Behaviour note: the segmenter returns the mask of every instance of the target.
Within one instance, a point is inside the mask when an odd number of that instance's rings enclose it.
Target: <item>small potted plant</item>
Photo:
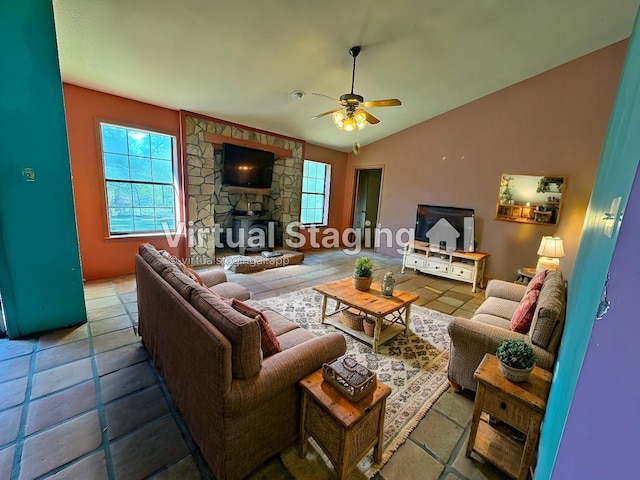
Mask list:
[[[373,277],[373,270],[374,266],[372,261],[367,257],[361,257],[356,260],[353,277],[353,284],[355,289],[362,291],[369,291]]]
[[[523,382],[527,380],[535,365],[535,355],[532,348],[528,343],[521,339],[505,339],[498,347],[496,351],[496,355],[498,359],[500,368],[504,375],[510,380],[514,382]]]

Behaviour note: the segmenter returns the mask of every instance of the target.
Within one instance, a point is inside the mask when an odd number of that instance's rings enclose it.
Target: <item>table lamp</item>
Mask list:
[[[563,240],[559,237],[547,236],[543,236],[537,253],[539,256],[538,262],[536,268],[536,274],[543,270],[559,270],[559,259],[565,255],[563,247]]]

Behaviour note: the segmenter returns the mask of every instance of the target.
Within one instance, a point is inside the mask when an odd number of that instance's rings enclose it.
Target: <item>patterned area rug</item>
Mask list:
[[[392,388],[392,394],[388,397],[386,406],[382,463],[374,465],[372,451],[359,463],[357,471],[348,478],[369,478],[375,475],[405,441],[436,400],[448,389],[447,371],[449,341],[447,326],[452,317],[439,312],[412,305],[410,323],[410,335],[401,334],[379,347],[377,355],[371,347],[346,334],[347,353],[362,364],[377,372],[377,378]],[[322,295],[309,288],[281,296],[262,300],[258,303],[264,308],[271,308],[310,331],[318,335],[335,330],[333,326],[320,323],[320,315]],[[320,449],[312,444],[306,459],[298,459],[296,444],[281,454],[284,465],[296,479],[307,480],[334,478],[335,474]],[[328,312],[334,306],[329,299]]]

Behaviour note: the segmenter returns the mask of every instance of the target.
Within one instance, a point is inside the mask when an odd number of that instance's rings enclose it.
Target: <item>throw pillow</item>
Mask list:
[[[525,293],[525,295],[532,290],[541,290],[544,283],[545,277],[546,279],[547,270],[542,270],[535,275],[530,281],[527,286]]]
[[[271,328],[265,315],[261,312],[239,300],[234,298],[230,300],[230,305],[237,311],[248,317],[256,319],[260,327],[261,335],[261,346],[264,358],[279,352],[281,351],[281,347],[277,338],[277,337]]]
[[[519,304],[511,319],[510,326],[510,330],[520,333],[525,334],[529,331],[535,310],[539,294],[539,290],[533,289],[526,294]]]
[[[259,323],[261,334],[261,346],[263,353],[263,357],[266,358],[272,355],[281,351],[281,347],[277,338],[277,337],[269,325],[267,319],[260,314],[254,318]]]

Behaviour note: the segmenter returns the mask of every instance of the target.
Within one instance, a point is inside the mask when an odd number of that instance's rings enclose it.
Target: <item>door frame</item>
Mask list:
[[[353,243],[356,227],[355,225],[356,221],[356,205],[358,198],[360,183],[360,175],[363,170],[380,170],[380,186],[378,192],[377,210],[376,215],[375,223],[372,227],[376,229],[380,216],[381,203],[384,180],[384,165],[372,165],[370,166],[354,167],[352,198],[350,212],[350,227],[352,231],[349,236],[349,241]],[[375,244],[373,247],[375,252],[376,249]]]

